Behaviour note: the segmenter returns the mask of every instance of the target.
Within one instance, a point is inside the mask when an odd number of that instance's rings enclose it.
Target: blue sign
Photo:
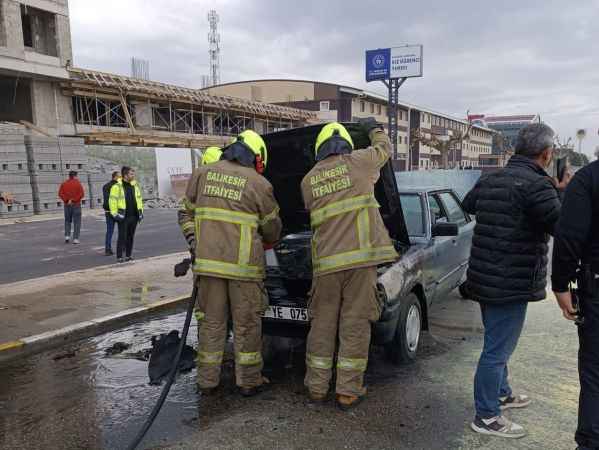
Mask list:
[[[391,48],[384,48],[386,49],[368,50],[366,52],[366,82],[376,80],[386,79],[390,78],[391,68]]]

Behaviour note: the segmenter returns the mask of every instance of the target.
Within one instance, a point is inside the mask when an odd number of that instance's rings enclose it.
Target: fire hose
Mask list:
[[[197,286],[195,281],[187,309],[185,320],[178,349],[168,376],[167,381],[156,404],[137,435],[128,447],[128,450],[135,450],[141,442],[152,425],[155,419],[159,413],[168,395],[177,373],[179,364],[183,350],[185,346],[187,337],[193,314],[197,292]],[[187,258],[175,265],[174,271],[175,277],[181,277],[186,275],[192,262],[192,258]]]

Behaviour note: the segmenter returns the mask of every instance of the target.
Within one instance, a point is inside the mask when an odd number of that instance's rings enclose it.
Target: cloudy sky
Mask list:
[[[130,56],[149,59],[151,79],[192,87],[201,87],[201,75],[208,73],[207,15],[208,9],[216,9],[220,17],[221,51],[221,82],[263,78],[297,78],[333,82],[385,93],[384,86],[379,82],[365,83],[364,78],[364,50],[413,43],[424,44],[424,77],[408,80],[400,90],[400,99],[436,110],[464,117],[468,109],[473,113],[502,114],[538,113],[564,138],[575,136],[577,129],[584,128],[588,132],[582,148],[591,155],[599,142],[599,0],[553,1],[497,0],[493,2],[405,0],[371,2],[346,0],[319,1],[253,0],[104,0],[100,2],[88,0],[69,0],[75,65],[128,75],[130,71]]]

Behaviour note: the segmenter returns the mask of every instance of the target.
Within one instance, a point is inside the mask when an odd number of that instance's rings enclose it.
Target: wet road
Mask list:
[[[100,266],[115,263],[115,257],[104,256],[105,222],[104,216],[87,216],[82,218],[81,245],[64,244],[64,223],[62,219],[0,226],[0,249],[2,256],[2,271],[0,271],[0,284]],[[134,255],[137,259],[178,252],[186,250],[186,244],[177,224],[175,209],[149,209],[144,212],[144,221],[137,229],[135,238]],[[115,229],[113,240],[113,250],[116,250],[116,239],[119,231]]]
[[[474,434],[468,428],[472,415],[472,377],[481,346],[480,327],[476,305],[453,298],[436,307],[432,317],[432,335],[426,333],[419,359],[414,365],[395,367],[386,362],[380,349],[374,349],[366,378],[370,391],[367,401],[351,413],[341,413],[331,404],[316,406],[307,403],[302,386],[304,367],[301,346],[279,365],[271,390],[254,399],[244,399],[235,394],[230,351],[225,366],[221,391],[214,397],[199,400],[195,392],[195,370],[180,377],[142,448],[211,449],[347,448],[464,449],[572,449],[575,424],[578,386],[576,375],[576,328],[564,321],[552,301],[531,305],[527,325],[511,366],[514,391],[530,394],[535,402],[529,409],[510,413],[511,417],[529,430],[530,436],[520,440],[507,442]],[[177,314],[164,319],[151,321],[14,363],[0,369],[0,448],[15,449],[118,449],[125,448],[149,412],[160,392],[160,387],[148,386],[146,362],[104,357],[104,349],[119,341],[132,342],[131,353],[150,346],[150,335],[176,328],[183,323],[183,314]],[[190,331],[191,342],[195,344],[195,330]]]

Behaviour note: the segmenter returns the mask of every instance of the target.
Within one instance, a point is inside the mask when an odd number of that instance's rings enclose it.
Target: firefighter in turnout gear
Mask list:
[[[224,148],[220,161],[197,168],[190,179],[179,215],[179,223],[194,257],[193,268],[198,286],[198,294],[196,316],[201,323],[198,334],[198,386],[205,395],[218,386],[227,332],[228,318],[232,316],[234,340],[236,382],[242,395],[249,396],[258,392],[264,381],[261,373],[263,365],[261,353],[261,316],[268,304],[263,282],[265,274],[263,244],[274,244],[279,238],[282,226],[278,213],[279,209],[270,183],[261,175],[267,162],[267,150],[263,139],[252,130],[246,130],[238,136],[232,144]]]
[[[320,131],[315,145],[316,164],[303,180],[301,186],[306,209],[311,213],[313,281],[309,306],[311,328],[308,336],[306,362],[307,368],[305,383],[312,401],[323,401],[327,398],[334,360],[337,338],[339,343],[336,367],[336,400],[339,407],[345,410],[354,406],[367,394],[362,382],[367,365],[372,322],[378,320],[381,311],[376,297],[377,265],[395,260],[398,256],[382,220],[374,194],[374,186],[379,177],[380,171],[390,157],[391,147],[390,139],[372,118],[362,121],[362,127],[370,135],[371,147],[354,151],[351,136],[340,123],[329,123]]]

